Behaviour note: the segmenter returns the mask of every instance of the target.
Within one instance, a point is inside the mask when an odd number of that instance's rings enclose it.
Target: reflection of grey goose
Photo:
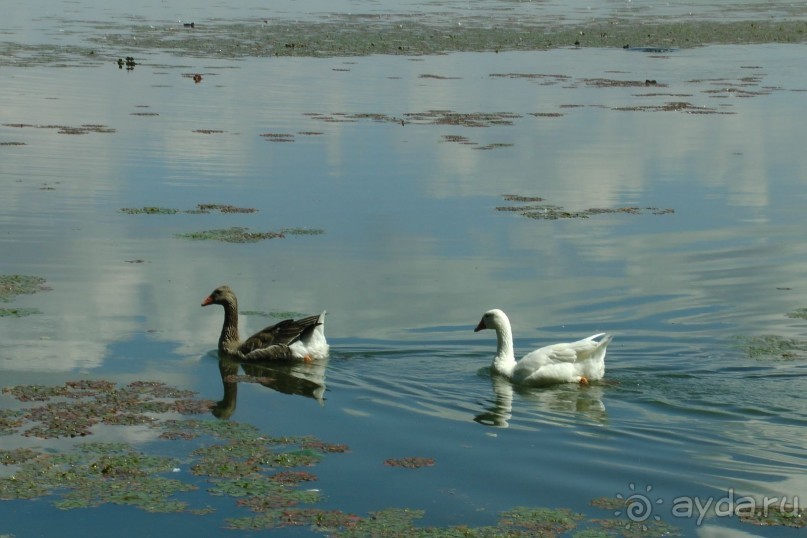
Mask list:
[[[263,329],[243,342],[240,341],[238,326],[238,306],[236,296],[229,286],[224,285],[217,288],[202,302],[201,306],[216,304],[223,306],[225,313],[224,322],[218,344],[219,352],[240,360],[312,360],[326,357],[329,349],[324,333],[324,313],[295,320],[288,319]]]
[[[605,333],[600,333],[575,342],[555,344],[540,348],[529,353],[517,362],[514,356],[511,326],[508,318],[502,310],[494,309],[485,313],[476,328],[475,332],[485,329],[494,329],[497,336],[497,352],[493,360],[492,367],[493,372],[500,374],[521,385],[538,386],[572,382],[584,384],[600,379],[604,376],[606,347],[613,337]]]

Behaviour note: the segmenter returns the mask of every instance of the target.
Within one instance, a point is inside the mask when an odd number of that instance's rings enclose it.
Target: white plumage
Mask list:
[[[575,342],[554,344],[537,349],[524,356],[520,361],[516,361],[514,354],[512,332],[510,322],[505,313],[497,308],[485,313],[476,328],[475,332],[485,329],[494,329],[497,336],[497,351],[492,364],[493,371],[510,379],[515,383],[528,386],[542,386],[563,383],[586,383],[600,379],[604,376],[606,348],[613,336],[605,333],[596,334]]]

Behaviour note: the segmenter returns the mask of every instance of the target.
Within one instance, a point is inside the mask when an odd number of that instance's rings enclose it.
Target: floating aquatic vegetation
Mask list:
[[[175,237],[197,241],[204,240],[213,240],[234,243],[251,243],[266,240],[285,237],[283,233],[279,232],[249,232],[248,228],[240,227],[232,227],[224,229],[216,229],[199,232],[181,233]]]
[[[0,308],[0,317],[24,317],[37,314],[41,314],[41,311],[39,309],[31,308]]]
[[[0,499],[30,499],[57,492],[59,497],[53,504],[62,509],[67,509],[97,506],[105,503],[133,505],[152,512],[170,512],[183,510],[187,504],[171,498],[175,493],[194,490],[197,486],[158,476],[173,469],[178,463],[170,458],[142,454],[123,444],[117,443],[87,443],[77,445],[75,451],[62,454],[45,454],[30,450],[22,455],[23,459],[13,477],[0,479]]]
[[[542,220],[549,220],[583,218],[588,218],[595,215],[620,213],[625,214],[640,215],[644,214],[663,215],[674,213],[674,209],[651,207],[642,208],[633,206],[614,208],[593,208],[577,211],[571,211],[559,206],[548,204],[531,204],[533,205],[510,206],[499,206],[494,209],[503,212],[514,212],[531,219]],[[504,199],[508,201],[527,202],[543,202],[544,198],[515,195],[503,195]]]
[[[360,113],[352,114],[340,113],[324,114],[312,113],[306,114],[315,119],[328,122],[352,122],[369,119],[376,122],[405,124],[412,123],[432,125],[447,125],[465,127],[489,127],[495,125],[512,125],[515,119],[522,118],[519,114],[508,112],[476,112],[464,113],[447,110],[429,110],[424,112],[406,113],[402,117],[392,116],[381,113]]]
[[[761,526],[780,526],[798,528],[802,528],[807,526],[807,509],[796,506],[789,505],[773,506],[738,508],[736,512],[741,522]]]
[[[479,146],[474,148],[474,149],[479,150],[491,150],[499,148],[510,147],[511,147],[515,144],[509,143],[492,143],[483,146]]]
[[[775,335],[759,335],[757,336],[738,336],[737,338],[739,345],[750,357],[759,359],[768,358],[787,360],[802,359],[807,357],[807,340],[793,339]]]
[[[123,213],[130,214],[160,214],[164,215],[171,214],[175,214],[180,212],[180,210],[171,208],[167,208],[152,206],[148,206],[140,208],[121,208],[119,211]]]
[[[222,213],[253,213],[258,211],[257,209],[253,208],[238,207],[227,204],[200,204],[197,206],[198,210],[193,212],[208,213],[212,211],[218,211]]]
[[[28,145],[24,142],[10,141],[12,142],[0,142],[0,146],[21,146]]]
[[[283,228],[279,231],[275,232],[250,232],[248,228],[242,227],[231,227],[224,229],[216,229],[199,232],[181,233],[176,235],[176,237],[192,240],[214,240],[233,243],[249,243],[278,238],[284,238],[288,235],[320,235],[325,233],[320,229],[296,228]]]
[[[23,410],[0,409],[0,435],[10,435],[16,433],[18,428],[24,424]]]
[[[288,227],[280,229],[280,233],[284,235],[321,235],[325,233],[325,231],[321,229],[312,228],[292,227]]]
[[[223,130],[207,129],[196,129],[198,130],[193,130],[194,133],[205,134],[219,134],[224,132]]]
[[[134,382],[122,387],[104,380],[82,380],[51,387],[37,385],[8,387],[4,392],[24,402],[35,402],[34,406],[21,410],[0,410],[0,430],[28,436],[31,424],[41,424],[43,436],[89,435],[93,425],[102,422],[130,425],[146,423],[163,430],[162,439],[191,441],[198,436],[209,436],[224,442],[198,446],[184,459],[143,453],[124,443],[75,443],[68,452],[58,453],[29,448],[0,450],[0,464],[17,467],[12,476],[0,478],[0,499],[31,499],[52,495],[54,505],[61,509],[95,507],[105,504],[129,505],[151,512],[209,513],[211,508],[192,508],[179,494],[199,489],[199,480],[185,481],[164,476],[179,471],[181,465],[187,466],[191,474],[209,482],[208,494],[238,498],[238,505],[262,512],[319,502],[319,491],[297,489],[300,484],[317,480],[313,473],[291,469],[315,465],[325,453],[346,451],[348,447],[326,443],[313,437],[272,437],[263,435],[254,426],[235,422],[191,419],[160,420],[156,415],[175,410],[173,404],[194,393],[157,382]],[[311,510],[310,522],[336,520],[328,512]],[[319,519],[313,512],[321,512]]]
[[[801,308],[787,314],[785,315],[789,318],[798,319],[807,319],[807,308]]]
[[[119,425],[152,424],[159,420],[152,415],[170,412],[191,413],[206,413],[214,403],[204,400],[195,400],[196,404],[188,404],[194,392],[177,390],[157,382],[135,382],[121,388],[106,380],[82,380],[68,382],[60,386],[33,385],[6,387],[2,391],[22,402],[45,402],[23,410],[23,421],[17,427],[20,434],[29,437],[49,438],[70,437],[83,437],[92,434],[92,428],[98,424]]]
[[[33,459],[42,455],[38,452],[27,448],[18,448],[11,450],[0,450],[0,464],[7,465],[17,465]]]
[[[259,211],[254,208],[239,207],[227,204],[198,204],[195,209],[187,210],[183,210],[172,208],[166,208],[154,206],[147,206],[140,208],[122,208],[118,211],[128,214],[156,214],[169,215],[182,213],[185,214],[205,214],[217,211],[221,213],[253,213]]]
[[[410,469],[414,469],[431,466],[435,465],[435,460],[431,458],[421,457],[409,457],[405,458],[395,459],[391,458],[384,461],[384,465],[392,467],[400,467]]]
[[[294,135],[286,133],[264,133],[259,135],[265,139],[265,140],[273,142],[294,142]]]
[[[663,536],[672,538],[682,536],[680,529],[661,520],[657,520],[653,518],[648,518],[647,520],[634,522],[629,520],[616,518],[609,519],[596,519],[591,521],[597,526],[590,527],[584,531],[593,538],[608,538],[612,537],[631,538],[646,538]],[[584,533],[579,536],[586,536]]]
[[[490,150],[498,148],[514,146],[512,143],[493,143],[485,145],[478,145],[478,143],[472,141],[466,137],[459,135],[443,135],[442,137],[444,141],[458,143],[463,145],[474,146],[473,149],[480,150]]]
[[[527,73],[493,73],[489,75],[492,78],[503,78],[518,79],[537,80],[541,82],[541,85],[554,85],[560,83],[567,83],[573,78],[567,75],[557,74]]]
[[[726,115],[735,114],[735,112],[715,109],[702,106],[696,106],[686,102],[669,102],[662,105],[644,105],[630,106],[612,107],[612,110],[619,111],[678,111],[690,114],[721,114]]]
[[[314,474],[304,471],[280,471],[269,477],[276,482],[287,485],[297,485],[303,482],[309,482],[319,480]]]
[[[583,519],[583,515],[567,509],[562,509],[518,507],[500,514],[500,526],[524,532],[525,531],[533,535],[552,536],[572,529]]]
[[[344,513],[338,510],[327,510],[312,508],[303,509],[297,508],[286,508],[269,510],[256,516],[243,518],[232,518],[227,520],[227,527],[231,529],[253,530],[270,529],[294,526],[304,526],[320,532],[327,533],[333,536],[345,536],[344,531],[358,526],[363,520],[358,516]],[[389,534],[361,534],[361,536],[404,536]]]
[[[17,124],[2,124],[7,127],[23,128],[56,129],[59,134],[64,134],[81,135],[91,133],[115,133],[116,130],[100,124],[83,124],[79,126],[53,125],[38,125],[19,123]]]
[[[621,80],[598,78],[585,78],[581,81],[588,86],[600,88],[608,88],[617,87],[621,88],[644,87],[650,86],[667,87],[667,84],[659,83],[654,80]]]
[[[10,275],[0,275],[0,302],[10,302],[15,296],[25,294],[33,294],[39,291],[50,290],[44,285],[45,279],[40,277],[15,274]]]
[[[598,508],[614,511],[617,510],[624,510],[626,504],[626,500],[618,497],[601,497],[592,500],[589,504]]]

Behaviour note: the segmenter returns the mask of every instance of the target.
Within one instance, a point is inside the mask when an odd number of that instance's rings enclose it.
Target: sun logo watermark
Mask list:
[[[624,513],[628,519],[625,526],[628,530],[635,525],[641,525],[641,530],[648,531],[647,521],[651,519],[657,522],[661,520],[660,516],[654,513],[655,506],[663,504],[663,499],[659,498],[651,499],[650,494],[653,488],[653,485],[646,485],[643,492],[636,492],[636,485],[632,481],[629,485],[631,493],[626,497],[619,493],[616,494],[616,498],[624,502],[625,510],[617,510],[613,513],[615,517],[621,517]]]

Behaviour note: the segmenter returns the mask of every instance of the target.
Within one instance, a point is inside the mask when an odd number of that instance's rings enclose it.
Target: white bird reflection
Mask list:
[[[524,406],[524,414],[536,414],[541,417],[541,421],[556,421],[558,414],[583,416],[598,423],[605,422],[607,418],[606,408],[602,400],[604,393],[604,387],[599,385],[580,386],[575,384],[564,384],[546,388],[514,387],[512,383],[502,376],[494,375],[491,378],[493,393],[492,405],[486,407],[484,412],[475,416],[474,420],[481,424],[498,427],[509,427],[513,411],[513,399],[516,391],[523,403],[532,404]]]
[[[237,402],[238,383],[246,380],[238,378],[239,368],[243,370],[245,376],[249,376],[248,381],[259,383],[264,386],[285,394],[306,396],[313,399],[324,406],[324,394],[326,389],[325,378],[327,359],[310,362],[274,363],[238,362],[220,354],[218,365],[223,387],[223,398],[213,407],[212,414],[221,419],[229,419],[236,410]]]

